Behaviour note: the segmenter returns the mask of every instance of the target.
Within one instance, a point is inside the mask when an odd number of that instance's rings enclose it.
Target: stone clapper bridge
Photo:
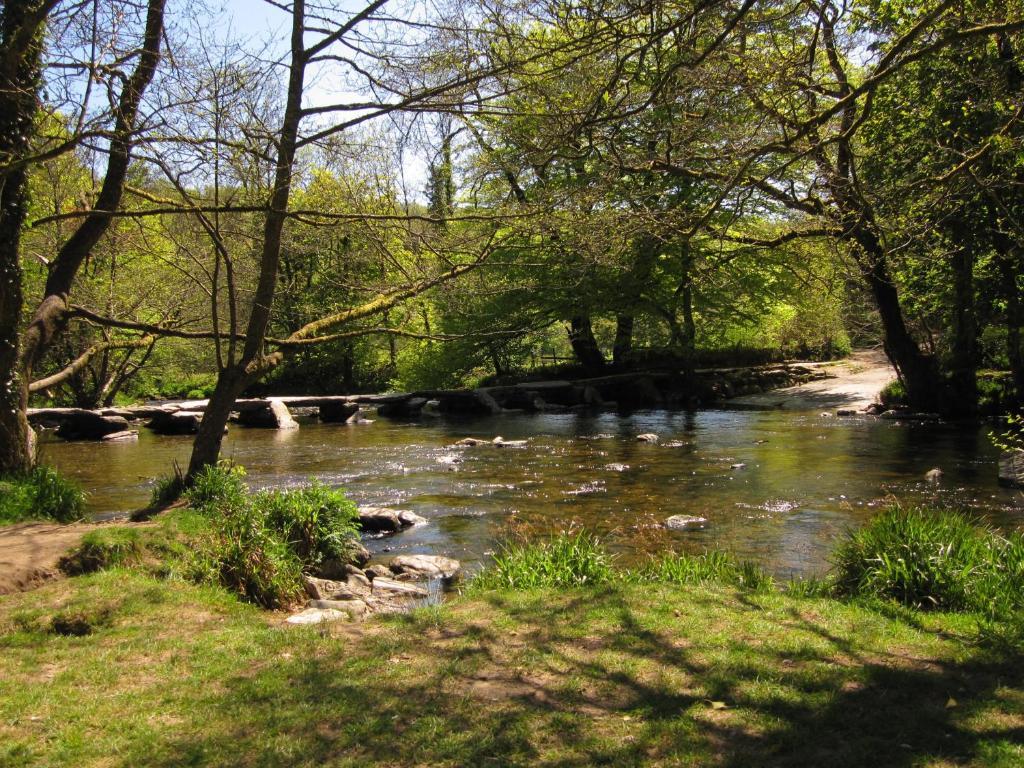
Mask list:
[[[326,423],[355,424],[366,421],[364,413],[373,408],[380,417],[406,419],[443,415],[480,416],[514,413],[560,413],[597,410],[616,410],[626,412],[648,408],[670,408],[693,407],[830,378],[828,364],[804,363],[737,368],[699,370],[689,375],[670,371],[626,373],[576,380],[549,380],[463,390],[426,390],[404,393],[322,396],[281,396],[237,399],[232,420],[244,427],[290,429],[298,427],[292,411],[304,411]],[[38,408],[28,410],[29,421],[35,428],[56,428],[56,436],[69,440],[123,441],[138,438],[132,424],[144,421],[154,433],[166,435],[195,434],[208,400],[186,400],[92,410],[73,408]]]

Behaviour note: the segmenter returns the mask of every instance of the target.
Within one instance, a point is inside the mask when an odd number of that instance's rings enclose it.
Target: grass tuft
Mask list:
[[[30,520],[50,520],[67,523],[83,519],[85,511],[85,493],[74,483],[49,466],[37,466],[27,473],[0,477],[0,525]]]
[[[728,554],[718,551],[712,551],[699,555],[677,554],[673,553],[652,559],[648,564],[626,574],[626,578],[632,581],[675,584],[717,584],[734,586],[754,591],[768,591],[775,585],[770,575],[754,563],[747,561],[738,561]]]
[[[138,529],[123,527],[114,527],[90,532],[84,536],[79,546],[63,557],[59,564],[60,569],[69,575],[77,575],[91,573],[116,567],[125,567],[140,563],[144,549]]]
[[[836,593],[841,596],[882,598],[916,608],[975,612],[994,619],[1013,615],[1024,610],[1024,540],[1019,533],[1004,537],[956,512],[894,506],[877,516],[864,528],[850,534],[833,555]]]
[[[175,460],[172,474],[159,477],[155,481],[150,500],[150,507],[162,507],[170,504],[178,500],[184,492],[186,487],[184,474]]]
[[[519,590],[543,587],[571,588],[604,583],[613,579],[615,575],[611,563],[611,558],[597,537],[584,531],[562,533],[550,540],[538,543],[519,543],[506,545],[495,555],[493,565],[474,578],[470,584],[473,590],[513,589]]]

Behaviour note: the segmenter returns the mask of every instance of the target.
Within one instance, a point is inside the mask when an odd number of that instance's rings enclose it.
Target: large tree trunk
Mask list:
[[[22,273],[20,261],[20,239],[28,208],[28,172],[26,166],[17,163],[26,156],[32,138],[37,106],[43,31],[46,20],[55,2],[38,0],[8,0],[0,10],[0,164],[10,168],[0,176],[0,474],[25,472],[34,463],[34,435],[26,419],[28,381],[22,379],[18,369],[20,357],[19,327],[23,305]]]
[[[906,389],[908,400],[914,408],[924,411],[939,411],[942,407],[942,388],[934,358],[924,354],[906,326],[897,289],[889,274],[886,256],[881,243],[873,232],[863,227],[857,227],[854,231],[854,237],[861,250],[860,264],[863,276],[878,309],[883,331],[884,348]]]
[[[19,327],[23,303],[21,270],[19,256],[20,235],[27,208],[27,187],[26,172],[22,169],[6,176],[0,196],[0,475],[27,471],[32,466],[34,458],[34,435],[27,421],[26,409],[22,407],[22,384],[18,377],[19,343]],[[13,129],[3,124],[10,121],[0,99],[0,133],[6,134]]]
[[[120,204],[129,168],[131,148],[135,140],[137,114],[144,92],[152,80],[158,64],[163,33],[164,0],[149,0],[145,30],[138,62],[131,76],[125,81],[115,112],[114,128],[110,141],[107,170],[93,209],[64,244],[50,266],[43,298],[22,338],[19,366],[19,410],[24,414],[28,408],[29,387],[35,367],[66,324],[70,292],[79,268],[108,229]]]
[[[629,362],[632,355],[633,343],[634,319],[632,315],[619,314],[616,319],[616,332],[613,347],[613,361],[616,366],[624,366]]]
[[[978,403],[977,372],[978,361],[977,346],[977,327],[974,294],[974,249],[968,245],[963,245],[956,250],[951,259],[953,275],[953,336],[951,348],[948,397],[945,410],[950,413],[969,415],[976,412]],[[963,237],[955,237],[958,242],[969,243],[965,232]],[[954,235],[963,230],[962,226],[954,229]]]
[[[577,315],[570,319],[569,340],[575,355],[580,364],[591,371],[603,368],[606,362],[594,335],[590,317],[586,315]]]

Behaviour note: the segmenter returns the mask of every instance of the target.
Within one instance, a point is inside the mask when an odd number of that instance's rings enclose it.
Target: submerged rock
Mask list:
[[[365,532],[376,533],[395,533],[404,528],[397,511],[389,508],[379,507],[362,507],[358,509],[359,517],[359,528]]]
[[[499,447],[526,447],[528,440],[516,440],[506,441],[502,436],[497,436],[492,441],[492,445]]]
[[[399,520],[403,527],[411,527],[419,525],[423,525],[427,523],[427,519],[413,512],[406,510],[398,510],[398,516]]]
[[[636,436],[636,440],[639,442],[644,442],[653,444],[657,444],[660,438],[657,434],[651,433],[643,433]]]
[[[359,526],[362,531],[370,533],[392,534],[413,526],[425,524],[428,520],[410,511],[393,509],[384,507],[367,507],[359,507]]]
[[[116,432],[105,435],[102,439],[105,442],[122,442],[137,441],[139,434],[137,430],[126,430],[124,431]]]
[[[681,530],[679,531],[701,529],[707,526],[707,521],[704,517],[685,515],[675,515],[668,518],[665,522],[665,526],[672,530]]]

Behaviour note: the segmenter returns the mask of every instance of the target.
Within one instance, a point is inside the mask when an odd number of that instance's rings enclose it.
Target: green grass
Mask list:
[[[894,506],[876,517],[864,528],[851,534],[837,549],[833,557],[836,593],[842,596],[864,597],[892,600],[914,608],[972,611],[994,619],[1010,619],[1024,612],[1024,538],[1017,532],[1004,537],[957,512]]]
[[[7,475],[0,478],[0,526],[30,520],[51,520],[66,523],[82,519],[85,511],[85,493],[75,484],[50,467],[38,466],[28,473],[19,475]]]
[[[1019,656],[999,654],[970,643],[976,620],[965,614],[900,614],[824,598],[803,599],[720,586],[612,581],[584,588],[488,591],[413,613],[358,625],[304,628],[283,626],[281,616],[245,605],[222,589],[153,577],[139,570],[116,569],[49,585],[31,593],[0,597],[0,766],[488,766],[818,766],[1018,766],[1023,759],[1024,669]]]
[[[527,589],[539,587],[575,587],[605,583],[615,577],[611,559],[598,538],[584,531],[561,533],[549,540],[538,542],[508,543],[495,555],[493,564],[478,575],[471,583],[471,590],[501,589]]]
[[[471,581],[465,593],[443,604],[362,623],[293,627],[282,623],[285,614],[258,610],[221,578],[195,579],[207,538],[223,533],[211,511],[239,498],[250,515],[255,505],[236,471],[198,485],[197,506],[164,513],[151,525],[90,533],[78,554],[91,556],[103,570],[0,599],[0,766],[368,766],[587,766],[591,765],[716,766],[1018,766],[1024,763],[1024,628],[1014,610],[997,623],[974,603],[911,598],[938,591],[850,587],[841,570],[828,579],[793,582],[780,589],[758,568],[721,554],[665,556],[633,570],[616,569],[599,540],[581,531],[503,548],[494,568]],[[1009,546],[989,531],[948,515],[893,509],[840,546],[841,562],[871,566],[877,552],[906,552],[905,561],[931,563],[936,554],[929,541],[946,540],[939,559]],[[313,487],[294,519],[318,519],[332,492]],[[948,585],[947,579],[914,580],[910,584]]]
[[[141,563],[145,547],[139,529],[124,527],[113,527],[95,530],[84,535],[79,546],[62,559],[60,564],[61,570],[70,575],[78,575],[116,567],[129,567]]]
[[[769,574],[752,562],[736,560],[726,553],[713,551],[700,555],[666,554],[625,575],[628,579],[644,582],[657,582],[677,584],[720,584],[755,591],[770,591],[775,585]]]
[[[62,562],[63,571],[73,575],[122,566],[142,566],[153,574],[178,575],[198,583],[218,583],[245,600],[269,609],[297,604],[304,595],[302,574],[317,573],[321,566],[343,564],[356,557],[358,508],[342,492],[314,482],[307,487],[251,493],[244,483],[244,468],[227,464],[202,470],[185,496],[189,507],[163,513],[149,529],[111,528],[89,534]]]

